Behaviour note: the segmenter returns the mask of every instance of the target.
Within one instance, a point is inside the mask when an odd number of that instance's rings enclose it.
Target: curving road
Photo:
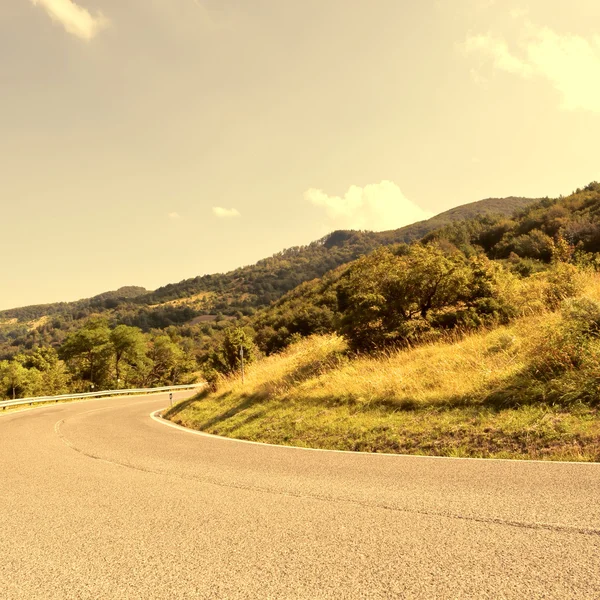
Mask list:
[[[263,446],[198,435],[159,423],[149,415],[168,404],[164,395],[64,404],[0,416],[0,599],[62,599],[289,598],[561,598],[600,598],[600,465],[442,459],[342,453]]]

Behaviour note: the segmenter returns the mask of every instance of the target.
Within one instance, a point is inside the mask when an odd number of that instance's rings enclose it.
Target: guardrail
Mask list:
[[[0,401],[0,407],[3,410],[9,407],[22,405],[54,402],[58,402],[64,400],[92,398],[98,397],[130,394],[151,393],[167,392],[204,387],[206,384],[197,384],[170,386],[155,388],[125,389],[115,390],[106,390],[102,391],[78,394],[70,394],[55,396],[49,396]]]

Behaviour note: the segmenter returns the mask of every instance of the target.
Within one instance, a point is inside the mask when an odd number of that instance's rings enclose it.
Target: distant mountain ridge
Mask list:
[[[450,223],[479,216],[492,215],[509,216],[539,200],[519,197],[485,199],[453,208],[429,219],[394,230],[379,232],[348,230],[338,230],[306,246],[288,248],[266,259],[260,260],[254,265],[240,268],[225,274],[205,275],[166,285],[140,298],[141,302],[154,303],[167,302],[204,293],[228,294],[246,297],[235,308],[242,311],[250,306],[264,306],[277,299],[301,283],[321,276],[328,271],[371,251],[380,246],[398,243],[411,243],[420,239],[429,233]],[[226,311],[231,308],[231,304],[220,301],[205,304],[212,304],[211,310]],[[255,302],[250,301],[249,296],[257,297]]]
[[[0,311],[0,322],[15,319],[20,322],[26,322],[65,314],[76,320],[85,318],[91,314],[116,311],[115,320],[146,328],[181,323],[200,315],[214,313],[233,314],[240,312],[247,314],[272,302],[305,281],[320,277],[329,271],[383,245],[415,242],[431,232],[453,222],[491,214],[507,216],[534,203],[537,199],[514,197],[490,198],[452,208],[429,219],[394,230],[379,232],[347,230],[334,231],[323,238],[305,246],[288,248],[251,266],[242,267],[228,273],[199,276],[161,287],[154,291],[149,291],[142,287],[128,286],[77,301],[28,306]],[[168,313],[168,317],[148,320],[136,317],[136,313],[160,312],[161,304]],[[126,309],[127,315],[121,314],[119,309]]]
[[[395,241],[389,243],[411,243],[421,239],[430,233],[453,222],[466,220],[481,216],[497,215],[502,216],[510,216],[541,200],[540,198],[529,198],[512,196],[504,198],[489,198],[454,207],[426,220],[420,221],[395,230],[380,232],[376,234],[385,240],[388,236]]]
[[[56,314],[60,314],[66,310],[75,309],[82,309],[86,307],[109,308],[118,306],[121,302],[133,299],[149,292],[146,288],[137,286],[125,286],[113,291],[104,292],[93,297],[70,302],[63,302],[35,305],[31,305],[10,309],[0,311],[0,320],[5,319],[38,319],[44,316],[50,316]]]

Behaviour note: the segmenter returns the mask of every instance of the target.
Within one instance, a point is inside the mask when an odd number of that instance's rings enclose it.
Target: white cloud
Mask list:
[[[524,77],[530,77],[533,71],[530,65],[511,54],[505,41],[497,39],[490,35],[482,35],[472,36],[467,39],[465,43],[465,48],[467,52],[474,52],[478,51],[488,55],[492,58],[494,67]]]
[[[581,36],[570,34],[559,34],[548,28],[527,24],[525,37],[516,45],[520,48],[521,59],[510,50],[506,41],[490,34],[470,36],[463,46],[468,53],[476,53],[490,58],[495,68],[524,78],[541,77],[549,81],[562,97],[561,107],[566,110],[583,109],[600,113],[600,35],[595,35],[587,39]]]
[[[177,220],[181,218],[181,216],[176,212],[170,212],[172,213],[168,213],[168,215],[169,219],[173,220]]]
[[[84,40],[88,41],[94,38],[98,33],[109,25],[109,22],[100,11],[94,16],[87,10],[71,0],[30,0],[34,5],[43,7],[49,16],[55,21],[60,23],[67,32]]]
[[[213,207],[212,210],[214,215],[219,218],[235,218],[241,216],[240,212],[234,208],[228,209],[220,207]]]
[[[305,194],[305,199],[317,207],[323,208],[330,222],[328,228],[363,229],[378,231],[398,228],[411,223],[428,218],[432,215],[406,198],[396,184],[390,181],[383,181],[377,184],[370,184],[363,187],[351,186],[343,197],[335,196],[330,196],[321,190],[315,189],[309,189]]]

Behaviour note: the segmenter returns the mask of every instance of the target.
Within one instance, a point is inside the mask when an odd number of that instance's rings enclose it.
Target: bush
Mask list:
[[[500,332],[492,341],[487,350],[487,354],[508,353],[513,353],[517,351],[519,347],[519,344],[516,336],[506,332]]]
[[[470,328],[479,326],[501,306],[481,300],[490,300],[496,291],[495,279],[498,269],[485,258],[477,257],[468,259],[460,252],[444,252],[439,247],[414,245],[403,256],[397,256],[387,249],[380,250],[356,262],[343,277],[337,290],[339,307],[342,312],[341,330],[354,350],[378,350],[385,346],[413,343],[422,336],[430,333],[432,327],[450,328],[461,325]]]
[[[205,365],[202,371],[202,375],[209,387],[211,391],[216,391],[218,387],[218,381],[223,378],[220,373],[215,369],[209,366],[210,365]]]
[[[599,402],[600,364],[600,303],[588,298],[568,299],[563,305],[560,323],[549,323],[548,328],[540,343],[533,349],[531,363],[521,374],[515,383],[514,388],[516,395],[522,387],[536,392],[528,394],[528,398],[521,397],[521,401],[546,403],[567,406],[577,402],[583,402],[594,405]]]
[[[564,303],[562,312],[564,321],[567,327],[584,335],[589,336],[600,336],[600,303],[589,298],[583,297],[579,298],[569,299]]]
[[[498,245],[496,251],[499,257],[508,257],[511,252],[517,254],[519,257],[536,259],[548,262],[552,259],[553,245],[553,239],[539,229],[533,229],[528,232],[510,239],[501,241]]]
[[[581,291],[582,287],[578,269],[574,265],[563,263],[556,263],[547,278],[548,285],[545,292],[545,302],[550,309],[555,310],[559,308],[562,302],[568,298],[574,297]]]

